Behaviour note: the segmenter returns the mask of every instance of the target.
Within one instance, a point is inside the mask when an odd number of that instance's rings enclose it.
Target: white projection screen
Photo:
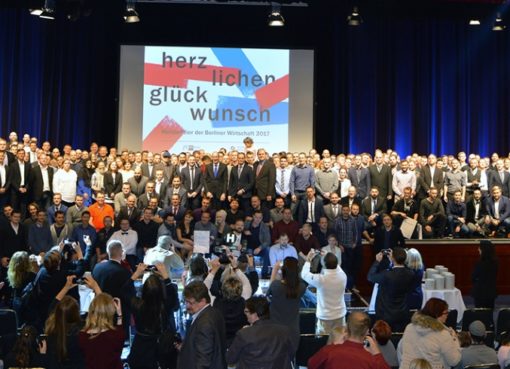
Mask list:
[[[118,147],[157,152],[167,150],[174,153],[204,149],[207,153],[224,146],[228,150],[243,149],[242,140],[248,136],[253,138],[256,147],[263,147],[269,152],[309,150],[313,146],[314,68],[314,50],[201,47],[121,45],[119,101]]]

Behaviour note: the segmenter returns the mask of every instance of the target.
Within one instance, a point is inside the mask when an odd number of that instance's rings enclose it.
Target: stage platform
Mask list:
[[[443,265],[455,274],[455,281],[456,287],[460,289],[463,295],[469,295],[471,290],[471,275],[475,264],[479,257],[478,247],[480,239],[438,239],[436,240],[411,240],[406,242],[406,248],[416,248],[421,254],[426,267],[433,267],[436,265]],[[499,262],[499,266],[497,282],[498,290],[499,295],[510,295],[510,239],[490,239],[495,246]],[[364,257],[362,270],[358,278],[357,286],[362,296],[370,296],[372,289],[372,285],[367,280],[368,271],[376,257],[373,252],[372,245],[367,243],[363,245]]]

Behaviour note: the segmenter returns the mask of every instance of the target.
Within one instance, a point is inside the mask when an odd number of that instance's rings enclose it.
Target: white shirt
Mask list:
[[[334,270],[322,268],[322,274],[314,274],[310,273],[310,262],[307,261],[304,265],[302,271],[302,279],[306,281],[309,285],[315,287],[317,290],[317,307],[316,314],[317,318],[324,320],[332,320],[339,319],[345,316],[347,312],[344,297],[345,288],[347,280],[345,272],[338,266]]]
[[[351,181],[347,178],[342,181],[339,181],[339,188],[340,196],[341,198],[347,196],[348,194],[348,189],[351,185]]]
[[[497,219],[499,219],[499,206],[500,200],[494,202],[494,217]]]
[[[110,240],[118,240],[122,242],[124,249],[126,255],[136,255],[136,247],[138,240],[138,236],[136,231],[130,229],[126,231],[119,230],[113,233]]]
[[[171,278],[180,278],[183,272],[184,264],[180,256],[171,251],[166,249],[159,246],[155,246],[155,247],[148,249],[143,260],[145,265],[154,265],[157,263],[163,263],[165,266]],[[144,281],[151,274],[147,273],[144,276]]]
[[[62,200],[69,203],[73,203],[75,201],[77,180],[77,175],[75,171],[71,169],[67,172],[63,169],[59,169],[54,175],[53,180],[53,192],[62,194]]]
[[[20,182],[20,186],[25,186],[25,173],[24,169],[25,163],[23,162],[18,161],[20,172],[21,180]]]
[[[6,172],[5,167],[2,162],[1,164],[0,162],[0,188],[5,187],[6,179]]]
[[[283,169],[281,168],[276,168],[276,178],[275,189],[277,194],[281,196],[283,194],[289,194],[290,190],[289,186],[292,169],[292,168],[287,167]],[[283,172],[283,183],[281,183],[282,181],[282,170]]]
[[[308,200],[307,204],[308,208],[308,215],[306,221],[306,222],[311,223],[313,223],[317,220],[313,219],[315,218],[315,209],[314,202],[315,204],[315,199],[313,200]]]
[[[39,166],[41,170],[43,182],[43,192],[47,192],[51,191],[49,180],[48,169],[48,167]]]

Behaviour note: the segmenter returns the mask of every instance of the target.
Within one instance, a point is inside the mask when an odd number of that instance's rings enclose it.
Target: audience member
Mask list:
[[[38,332],[36,328],[27,324],[20,331],[12,351],[7,354],[3,363],[5,368],[27,368],[48,367],[47,343],[46,340],[38,341]]]
[[[379,348],[386,362],[391,368],[398,367],[398,362],[397,353],[393,343],[390,339],[392,334],[392,330],[388,323],[382,320],[377,320],[374,324],[371,330],[372,336],[375,339],[379,346]]]
[[[486,328],[482,321],[474,320],[468,327],[471,340],[471,345],[461,350],[462,357],[461,362],[464,367],[468,366],[485,364],[496,363],[498,362],[497,354],[495,350],[485,344],[486,332]]]
[[[425,269],[422,259],[421,255],[417,249],[413,248],[407,249],[407,257],[405,262],[405,266],[412,271],[414,275],[411,292],[407,296],[407,304],[409,309],[414,309],[418,310],[422,307],[423,297],[422,282]]]
[[[494,246],[491,241],[481,239],[479,247],[480,258],[475,265],[472,274],[472,281],[473,285],[471,293],[474,299],[475,307],[478,308],[485,308],[494,309],[495,304],[495,300],[497,296],[497,287],[496,283],[498,271],[498,262]]]

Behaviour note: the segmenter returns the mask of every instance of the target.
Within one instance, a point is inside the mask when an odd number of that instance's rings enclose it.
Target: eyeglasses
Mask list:
[[[445,311],[440,315],[443,316],[450,314],[449,313],[448,309],[447,311]]]

